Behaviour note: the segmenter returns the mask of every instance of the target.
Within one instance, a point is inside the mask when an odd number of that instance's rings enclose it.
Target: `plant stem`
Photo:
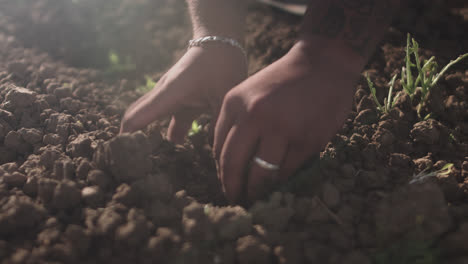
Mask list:
[[[465,55],[460,55],[457,59],[453,60],[452,60],[438,73],[434,79],[431,84],[431,87],[434,86],[448,69],[455,64],[468,57],[468,53],[463,54]]]

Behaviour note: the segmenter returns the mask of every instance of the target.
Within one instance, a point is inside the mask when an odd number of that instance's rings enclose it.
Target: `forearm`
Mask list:
[[[331,0],[327,1],[311,0],[306,14],[304,18],[301,33],[301,39],[310,43],[311,47],[329,46],[342,49],[340,51],[359,61],[362,66],[367,61],[374,51],[376,46],[383,36],[393,17],[399,9],[400,4],[400,0]]]
[[[232,38],[242,42],[244,37],[245,25],[246,8],[248,0],[185,0],[187,1],[192,22],[194,38],[210,35],[214,35]]]

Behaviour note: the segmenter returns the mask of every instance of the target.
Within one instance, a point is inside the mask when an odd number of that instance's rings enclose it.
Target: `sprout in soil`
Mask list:
[[[421,182],[430,177],[434,177],[438,175],[448,175],[451,171],[452,167],[455,166],[451,163],[448,163],[439,170],[431,172],[428,172],[429,168],[424,169],[424,170],[419,173],[415,175],[413,175],[413,179],[409,182],[411,184]]]
[[[368,75],[366,75],[367,82],[373,99],[376,105],[378,110],[382,113],[388,113],[390,109],[394,107],[394,105],[398,99],[398,98],[400,94],[398,94],[392,99],[393,92],[393,88],[397,77],[397,75],[394,75],[388,84],[389,86],[389,90],[388,95],[384,100],[384,101],[383,105],[381,105],[377,98],[376,91],[376,89],[373,83]]]
[[[136,65],[132,62],[130,56],[125,57],[125,58],[124,62],[118,54],[118,53],[112,50],[110,50],[108,56],[108,67],[106,71],[107,74],[116,74],[134,71],[136,69]]]
[[[417,113],[420,120],[428,120],[431,116],[430,112],[423,118],[421,114],[422,109],[428,98],[429,91],[434,87],[445,73],[455,64],[468,57],[468,53],[461,55],[454,60],[452,60],[439,72],[437,71],[438,65],[433,56],[427,60],[421,61],[419,54],[419,44],[408,33],[407,38],[405,65],[402,67],[401,74],[399,81],[403,88],[403,91],[407,93],[413,101],[418,93],[415,91],[420,90],[420,98],[416,98],[420,102],[417,106]],[[398,75],[394,75],[389,83],[389,90],[388,95],[384,100],[383,105],[378,101],[375,86],[368,76],[366,76],[368,85],[373,99],[378,109],[381,113],[387,113],[394,105],[398,98],[399,94],[398,94],[392,99],[393,88]],[[417,74],[413,75],[415,71]]]
[[[188,136],[193,136],[201,132],[202,128],[202,127],[195,119],[192,123],[191,129],[190,130],[188,134]]]
[[[400,82],[405,92],[413,99],[417,89],[420,89],[421,95],[417,109],[418,116],[421,120],[421,110],[428,97],[429,91],[437,84],[440,79],[447,71],[453,65],[468,57],[468,53],[461,55],[456,59],[451,61],[439,72],[437,72],[438,65],[433,56],[422,63],[419,54],[419,44],[412,38],[408,32],[407,39],[405,62],[405,66],[402,67]],[[413,69],[416,69],[417,74],[413,77]],[[414,59],[413,63],[412,55]]]
[[[156,84],[156,82],[149,76],[145,76],[146,82],[146,84],[141,86],[137,87],[137,91],[142,93],[146,93],[152,90]]]

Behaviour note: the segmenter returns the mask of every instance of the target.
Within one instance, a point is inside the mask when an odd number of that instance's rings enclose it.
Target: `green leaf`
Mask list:
[[[394,84],[397,77],[396,73],[389,82],[388,84],[389,86],[389,90],[387,100],[385,103],[385,105],[386,111],[390,110],[391,107],[393,107],[395,100],[396,99],[392,100],[392,96]]]
[[[423,120],[425,121],[431,118],[432,117],[432,113],[430,113],[426,115]]]
[[[198,124],[198,123],[195,119],[192,123],[192,125],[190,131],[189,130],[188,136],[192,136],[201,132],[202,128],[202,126]]]
[[[405,59],[406,63],[406,82],[408,89],[410,91],[410,95],[414,93],[414,85],[411,70],[412,65],[414,65],[411,62],[411,57],[412,50],[411,46],[410,41],[411,38],[409,32],[407,35],[407,40],[406,55]]]
[[[396,103],[398,100],[398,99],[401,95],[400,91],[399,93],[397,93],[392,102],[391,108],[392,107],[393,108]]]
[[[112,51],[109,51],[109,63],[112,65],[110,66],[115,66],[120,64],[120,60],[118,54],[114,51],[110,50]]]
[[[451,170],[454,165],[455,164],[449,163],[444,166],[438,171],[437,172],[438,175],[448,175],[451,171]]]
[[[457,140],[453,134],[451,132],[449,135],[450,142],[455,143],[453,142],[457,142]]]
[[[146,75],[145,77],[146,81],[146,84],[138,87],[137,90],[138,91],[142,93],[146,93],[150,91],[155,87],[156,83],[151,77]]]
[[[370,89],[372,97],[377,106],[377,109],[382,112],[383,111],[382,106],[379,102],[376,95],[376,91],[375,87],[368,74],[366,74],[366,77],[369,89]]]
[[[438,73],[433,81],[432,80],[431,86],[432,86],[436,85],[440,78],[444,75],[447,70],[455,64],[468,57],[468,53],[466,53],[464,54],[459,56],[457,59],[453,60],[452,60]]]

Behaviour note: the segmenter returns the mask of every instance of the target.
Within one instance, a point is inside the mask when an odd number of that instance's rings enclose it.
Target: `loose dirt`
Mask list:
[[[379,115],[370,96],[364,77],[357,83],[353,109],[343,127],[318,157],[309,161],[287,185],[249,207],[228,206],[222,195],[211,156],[208,137],[209,117],[201,117],[202,132],[188,139],[184,145],[174,145],[163,138],[167,122],[157,123],[138,133],[118,135],[120,119],[126,107],[142,94],[135,91],[147,71],[156,77],[184,50],[185,41],[190,32],[181,1],[168,1],[158,6],[159,1],[119,1],[112,10],[102,1],[78,1],[77,7],[65,1],[41,0],[28,7],[29,2],[0,1],[0,263],[355,263],[442,263],[459,264],[468,262],[468,81],[467,61],[455,66],[432,92],[423,113],[433,113],[433,119],[418,120],[414,102],[407,96],[401,96],[396,105],[388,114]],[[435,54],[442,65],[467,49],[468,7],[464,1],[415,1],[390,29],[365,70],[375,82],[381,102],[385,93],[383,88],[393,74],[401,71],[407,30],[421,42],[424,58]],[[251,72],[255,72],[283,55],[293,44],[300,22],[299,18],[262,6],[253,6],[249,12],[247,45]],[[109,48],[130,58],[138,70],[119,78],[102,69],[77,68],[84,65],[105,67]],[[431,172],[442,168],[448,163],[455,164],[450,173],[410,183],[414,175],[427,169]]]

